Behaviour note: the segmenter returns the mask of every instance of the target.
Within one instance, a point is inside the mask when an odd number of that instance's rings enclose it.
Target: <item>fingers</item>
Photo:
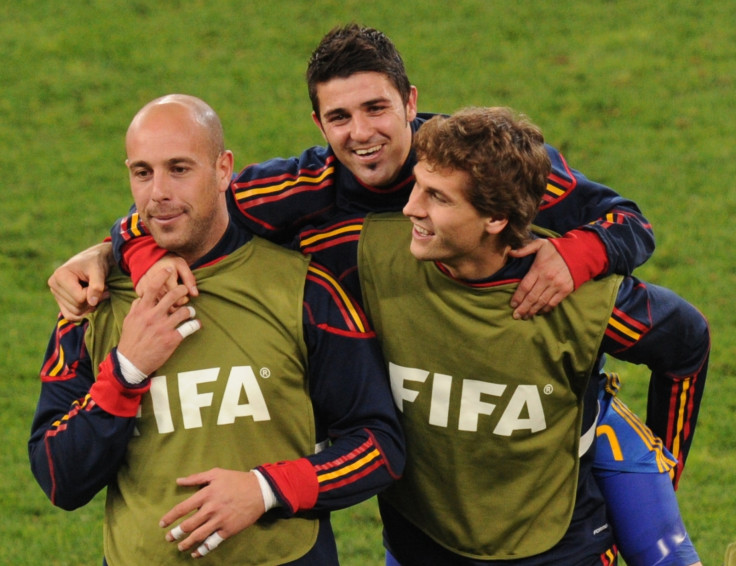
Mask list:
[[[209,537],[216,529],[216,525],[210,520],[209,513],[204,512],[200,509],[204,503],[202,492],[197,492],[189,498],[173,507],[160,521],[159,525],[165,528],[171,521],[175,521],[189,514],[193,511],[198,511],[166,533],[165,538],[167,542],[178,542],[177,548],[181,551],[185,551],[200,543],[200,548],[206,544]],[[211,545],[209,544],[204,548],[205,554],[219,545],[222,541],[213,540]],[[198,549],[193,552],[192,557],[200,556]]]
[[[139,296],[145,303],[150,304],[156,303],[166,295],[168,291],[167,286],[167,282],[174,272],[172,268],[166,268],[151,274],[146,281],[146,284],[142,289],[140,283],[136,290]]]
[[[177,525],[167,534],[166,539],[170,542],[177,541],[184,537],[187,533],[182,529],[181,525]]]
[[[140,298],[149,306],[157,304],[167,311],[174,312],[176,307],[184,305],[188,302],[187,295],[188,291],[186,287],[175,283],[173,287],[169,287],[173,272],[172,268],[167,268],[154,274],[149,281],[145,292],[143,292]]]
[[[221,543],[225,541],[225,538],[220,535],[219,532],[215,531],[206,538],[197,548],[192,554],[192,557],[197,558],[204,556],[218,547]],[[178,525],[166,534],[166,540],[169,542],[173,542],[178,541],[186,537],[190,533],[185,532],[181,525]],[[184,544],[180,545],[180,550],[187,550],[183,548]]]
[[[188,487],[202,485],[210,483],[214,477],[213,473],[217,469],[213,469],[207,471],[193,474],[185,477],[177,478],[176,482],[178,486]]]
[[[528,294],[524,301],[522,303],[514,312],[513,317],[516,319],[528,320],[538,314],[545,312],[549,312],[555,305],[550,304],[550,300],[552,296],[551,290],[549,288],[540,294],[532,293]]]
[[[529,308],[537,298],[533,293],[538,280],[533,271],[529,271],[519,284],[510,301],[510,306],[514,309],[514,318],[518,319],[526,315]]]
[[[531,279],[528,287],[523,285],[523,280],[511,301],[511,307],[516,307],[513,314],[513,318],[519,320],[528,320],[538,314],[548,313],[562,301],[568,294],[560,290],[559,287],[553,285],[550,281],[540,277],[541,278]],[[517,295],[523,297],[515,306],[514,302]],[[522,292],[526,294],[521,295]]]
[[[71,258],[57,269],[48,280],[48,285],[59,305],[62,313],[68,320],[79,321],[85,315],[93,310],[105,296],[105,280],[111,263],[112,247],[110,243],[101,243],[83,251]]]
[[[157,298],[161,298],[166,292],[174,288],[181,283],[192,297],[198,295],[195,276],[184,259],[170,254],[165,256],[150,268],[140,279],[136,287],[137,295],[142,296],[151,293]],[[163,283],[157,276],[162,271],[166,271],[167,277]],[[188,300],[184,299],[179,306]]]
[[[254,473],[215,468],[175,480],[178,486],[199,487],[188,498],[171,508],[162,518],[159,524],[162,528],[169,528],[173,523],[181,521],[177,527],[170,528],[164,537],[170,542],[177,541],[177,547],[181,552],[190,551],[193,558],[198,558],[212,551],[226,539],[254,524],[264,514],[264,501],[258,480]]]
[[[161,301],[145,296],[134,300],[128,314],[125,318],[117,350],[131,361],[133,365],[146,375],[150,375],[165,363],[179,346],[182,341],[201,328],[201,322],[193,318],[197,314],[192,306],[171,309],[171,305],[187,290],[182,285],[168,292]]]
[[[192,296],[198,296],[198,290],[196,284],[196,279],[192,271],[183,259],[177,258],[181,261],[175,262],[174,266],[178,275],[178,279],[187,289]]]
[[[543,239],[538,239],[511,254],[517,257],[522,257],[532,251],[536,252],[533,264],[520,283],[509,303],[514,310],[512,318],[527,320],[539,313],[547,313],[559,304],[574,288],[572,277],[566,263],[552,243]]]
[[[538,314],[541,310],[547,306],[555,294],[555,288],[549,285],[549,281],[542,277],[538,277],[536,271],[530,270],[520,283],[510,302],[511,307],[514,308],[513,318],[517,320],[527,320]]]
[[[225,539],[220,536],[218,532],[214,532],[202,543],[192,555],[195,558],[204,556],[221,544]]]
[[[160,527],[164,528],[188,514],[192,511],[199,508],[202,503],[203,494],[201,490],[176,505],[165,514],[161,519],[159,523]],[[182,478],[177,478],[176,482],[178,486],[196,486],[208,483],[205,473],[198,473]],[[167,541],[179,540],[180,536],[173,536],[180,532],[173,533],[175,529],[167,535]],[[170,540],[168,535],[172,535]]]
[[[543,241],[538,239],[539,240],[533,240],[527,244],[519,248],[515,249],[509,250],[509,255],[513,257],[521,258],[535,253],[540,249],[543,244]]]
[[[199,320],[189,320],[177,327],[177,330],[181,336],[183,340],[201,328],[201,324]],[[196,312],[194,308],[190,306],[186,307],[188,310],[190,319],[194,319]]]
[[[155,300],[159,300],[169,291],[177,287],[179,285],[176,270],[170,264],[170,259],[161,265],[157,264],[142,276],[135,289],[137,294],[141,297],[146,296]]]
[[[58,268],[48,280],[47,283],[56,301],[63,316],[68,320],[75,322],[82,320],[85,315],[93,310],[87,302],[87,290],[82,285],[79,279],[69,271]]]
[[[194,307],[190,306],[178,308],[172,307],[166,310],[169,314],[170,322],[173,327],[179,334],[183,340],[201,329],[201,321],[195,319],[196,315],[196,311]],[[162,301],[159,306],[164,302]]]
[[[88,284],[86,291],[86,302],[92,307],[97,306],[102,298],[105,291],[105,280],[106,274],[100,270],[97,270],[90,272]]]

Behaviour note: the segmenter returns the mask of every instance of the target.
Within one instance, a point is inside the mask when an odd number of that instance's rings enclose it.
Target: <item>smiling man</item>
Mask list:
[[[320,107],[320,116],[313,114],[313,119],[334,152],[335,157],[367,186],[382,187],[391,185],[400,174],[401,166],[408,159],[411,147],[412,131],[407,125],[416,118],[416,106],[417,92],[414,86],[409,87],[408,98],[406,102],[387,76],[373,72],[358,72],[346,78],[336,78],[327,82],[321,82],[316,87],[316,97],[323,102]]]
[[[187,95],[169,95],[146,104],[132,120],[126,137],[127,165],[135,205],[158,245],[182,258],[196,274],[201,292],[188,307],[175,307],[187,291],[181,284],[165,292],[166,271],[155,277],[151,292],[138,300],[129,277],[116,270],[107,280],[111,296],[80,326],[59,316],[41,371],[41,390],[28,446],[33,474],[53,504],[71,511],[85,504],[107,487],[104,532],[105,564],[186,564],[213,551],[215,563],[238,565],[284,564],[310,566],[339,564],[329,512],[365,500],[400,476],[404,460],[403,441],[379,347],[362,311],[328,272],[301,255],[234,228],[226,206],[234,156],[225,148],[219,118],[205,102]]]
[[[466,199],[460,197],[472,180],[468,172],[460,170],[433,170],[426,161],[419,161],[414,169],[416,180],[412,194],[404,210],[405,215],[411,216],[413,210],[419,210],[422,203],[435,204],[433,216],[423,215],[414,217],[412,238],[410,250],[414,257],[421,260],[440,261],[454,278],[470,280],[481,279],[501,268],[506,262],[508,250],[520,246],[523,242],[518,239],[510,241],[504,246],[500,241],[500,234],[507,234],[508,218],[496,218],[489,221],[479,216],[477,209]],[[477,226],[480,230],[472,231],[471,226]]]
[[[697,310],[669,290],[629,277],[612,276],[586,283],[549,314],[518,322],[507,315],[507,303],[532,262],[509,254],[531,238],[530,226],[544,192],[550,163],[539,128],[505,108],[473,108],[429,120],[415,136],[416,182],[402,214],[367,215],[358,243],[359,273],[364,304],[382,344],[407,442],[407,464],[404,476],[379,496],[389,566],[419,566],[428,564],[479,565],[609,565],[616,559],[613,535],[620,535],[621,551],[628,564],[639,566],[700,564],[679,515],[668,473],[676,462],[643,425],[623,445],[621,468],[606,469],[606,458],[593,460],[598,385],[590,378],[603,354],[650,367],[653,383],[685,380],[701,389],[706,375],[710,341],[706,321]],[[600,395],[600,431],[626,429],[615,424],[618,419],[636,420],[612,394],[617,381],[610,375],[608,390]],[[608,496],[617,490],[636,505],[606,508],[592,469]],[[621,323],[637,330],[620,336]],[[605,453],[610,437],[598,442]]]
[[[216,186],[222,175],[232,170],[233,155],[222,150],[224,142],[220,128],[207,128],[204,135],[196,136],[190,134],[191,123],[186,118],[187,106],[174,106],[168,113],[151,111],[138,113],[129,126],[126,137],[127,160],[131,190],[140,219],[146,224],[156,242],[163,248],[179,256],[190,264],[212,249],[225,232],[229,218],[222,191],[202,190],[202,187]],[[168,168],[168,175],[154,174],[163,167]],[[180,117],[175,115],[177,107],[181,113]],[[211,163],[217,164],[213,170]]]

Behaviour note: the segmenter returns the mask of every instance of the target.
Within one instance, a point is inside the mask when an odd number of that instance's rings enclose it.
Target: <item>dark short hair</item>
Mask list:
[[[319,116],[319,101],[317,95],[317,85],[335,78],[347,78],[358,72],[376,72],[385,75],[398,91],[404,104],[409,100],[411,86],[401,56],[392,41],[384,34],[378,30],[351,23],[345,26],[334,28],[324,36],[310,57],[306,74],[309,95],[314,112]]]
[[[431,168],[467,171],[472,181],[467,193],[468,200],[482,215],[508,219],[508,225],[500,236],[500,244],[519,248],[529,236],[529,227],[538,210],[546,185],[551,166],[541,130],[524,116],[502,107],[469,107],[449,116],[436,116],[424,123],[415,135],[414,144],[417,160],[426,162]]]

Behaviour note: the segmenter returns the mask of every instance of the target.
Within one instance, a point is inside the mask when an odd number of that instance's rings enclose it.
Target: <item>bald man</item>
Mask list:
[[[33,474],[54,505],[70,510],[81,506],[107,487],[104,533],[105,564],[178,564],[214,552],[223,564],[339,564],[328,512],[364,500],[390,484],[404,469],[404,447],[380,351],[365,317],[328,271],[300,255],[233,228],[228,214],[227,189],[233,170],[233,154],[225,149],[220,119],[205,102],[187,95],[169,95],[145,105],[132,120],[126,136],[127,168],[138,214],[159,245],[184,259],[197,276],[199,294],[184,305],[188,290],[179,285],[167,291],[165,270],[142,298],[137,299],[129,276],[117,270],[107,278],[110,297],[84,324],[76,325],[59,316],[41,371],[41,391],[28,446]]]

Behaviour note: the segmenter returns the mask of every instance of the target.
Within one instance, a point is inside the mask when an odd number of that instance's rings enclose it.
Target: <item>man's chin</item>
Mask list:
[[[422,246],[414,241],[410,245],[410,252],[414,258],[420,261],[430,261],[433,259],[424,246]]]
[[[168,251],[175,253],[182,247],[181,239],[172,231],[160,230],[151,230],[151,235],[158,246]]]
[[[397,176],[397,173],[391,173],[377,165],[370,166],[362,165],[358,170],[358,174],[355,175],[361,183],[368,186],[378,188],[384,188],[390,186],[394,181]],[[353,171],[354,175],[357,171]]]

